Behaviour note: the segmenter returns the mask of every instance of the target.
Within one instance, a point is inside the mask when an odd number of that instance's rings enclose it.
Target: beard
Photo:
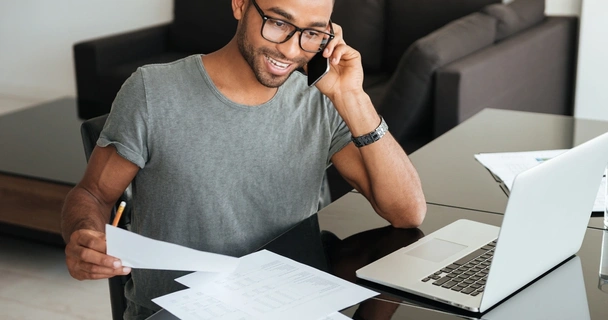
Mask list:
[[[249,65],[259,83],[270,88],[277,88],[284,84],[285,82],[295,70],[304,66],[308,61],[304,58],[296,59],[291,61],[299,66],[287,75],[280,76],[274,75],[266,71],[264,61],[266,56],[284,61],[288,60],[283,54],[275,50],[265,47],[261,47],[257,49],[247,40],[247,15],[242,20],[242,22],[237,31],[237,42],[240,53]],[[264,57],[261,60],[260,57]]]

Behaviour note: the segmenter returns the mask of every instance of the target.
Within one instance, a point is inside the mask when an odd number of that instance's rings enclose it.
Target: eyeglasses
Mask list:
[[[263,38],[271,42],[279,44],[289,41],[296,32],[300,32],[299,43],[301,49],[307,52],[316,53],[322,51],[334,37],[334,33],[331,21],[329,22],[331,34],[311,28],[300,28],[288,22],[266,16],[258,5],[255,0],[251,0],[263,20],[261,31],[261,34]]]

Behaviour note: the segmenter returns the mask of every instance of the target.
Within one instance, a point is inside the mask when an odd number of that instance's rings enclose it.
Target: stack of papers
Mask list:
[[[152,300],[157,304],[181,319],[303,319],[346,319],[338,311],[377,295],[377,293],[266,250],[262,250],[242,257],[235,272],[215,274],[197,272],[175,280],[191,288],[160,297]]]
[[[526,152],[487,153],[475,154],[475,158],[494,175],[496,180],[503,182],[505,187],[509,190],[511,190],[515,176],[520,173],[554,157],[564,153],[568,149],[560,149],[558,150],[532,151]],[[604,175],[594,203],[593,212],[603,212],[606,198],[605,192],[606,184],[606,175]]]
[[[226,320],[257,319],[271,320],[276,319],[311,319],[328,320],[349,319],[338,311],[379,294],[375,292],[266,250],[259,251],[240,258],[235,258],[203,252],[147,238],[128,231],[107,225],[106,229],[107,249],[108,254],[121,259],[124,265],[134,268],[161,269],[199,271],[175,280],[190,288],[153,299],[154,302],[180,319],[222,319]],[[216,272],[224,268],[223,272]]]

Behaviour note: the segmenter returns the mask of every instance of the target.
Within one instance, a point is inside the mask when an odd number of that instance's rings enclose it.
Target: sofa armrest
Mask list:
[[[550,17],[540,24],[508,38],[480,51],[440,68],[436,73],[434,99],[434,137],[438,136],[485,108],[494,108],[568,115],[572,115],[578,21],[576,17]]]
[[[98,76],[100,72],[112,66],[139,59],[155,54],[167,51],[169,24],[166,24],[153,27],[101,38],[77,43],[73,47],[73,51],[76,77],[77,93],[79,105],[97,101],[100,94],[100,88]],[[79,114],[81,118],[89,118],[89,115]]]
[[[168,45],[168,40],[169,24],[165,24],[157,26],[109,36],[92,40],[82,42],[74,44],[74,58],[78,66],[79,62],[85,63],[89,65],[94,65],[99,69],[143,58],[158,53],[166,52]]]

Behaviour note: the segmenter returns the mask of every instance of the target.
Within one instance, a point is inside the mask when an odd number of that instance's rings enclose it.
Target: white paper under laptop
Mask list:
[[[608,161],[608,134],[604,134],[518,175],[514,181],[501,228],[467,220],[459,220],[430,234],[411,245],[396,251],[358,270],[356,274],[360,278],[415,294],[471,311],[484,312],[505,298],[577,252],[582,243],[599,184]],[[472,281],[477,287],[473,292],[456,291],[454,287],[446,288],[447,282],[440,285],[435,283],[439,279],[424,280],[454,263],[497,238],[493,256],[487,267],[481,267],[487,274]],[[466,275],[466,281],[477,277],[477,273]],[[472,284],[463,281],[458,284],[466,284],[468,289]]]
[[[547,150],[537,151],[515,152],[485,153],[474,154],[476,160],[489,170],[492,175],[499,181],[503,182],[502,188],[506,188],[505,193],[509,194],[511,188],[515,177],[519,173],[536,166],[568,150],[566,149],[561,149],[557,150]],[[603,213],[606,199],[605,191],[606,185],[606,173],[599,187],[593,208],[593,212]]]

